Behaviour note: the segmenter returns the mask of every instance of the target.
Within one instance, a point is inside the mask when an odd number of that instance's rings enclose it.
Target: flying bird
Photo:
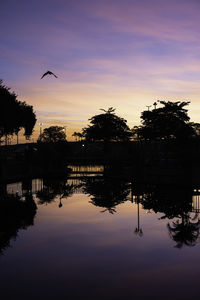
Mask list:
[[[47,75],[54,75],[54,77],[58,78],[53,72],[49,71],[48,71],[42,75],[41,79]]]

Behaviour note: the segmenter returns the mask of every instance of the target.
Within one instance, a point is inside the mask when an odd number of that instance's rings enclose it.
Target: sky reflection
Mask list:
[[[156,299],[162,298],[167,300],[171,297],[177,299],[184,299],[196,293],[193,288],[197,283],[199,273],[200,273],[197,262],[199,258],[199,243],[194,247],[184,247],[180,250],[175,248],[175,242],[170,239],[167,229],[168,219],[160,219],[163,213],[156,213],[142,208],[140,203],[140,225],[144,233],[142,238],[135,234],[138,218],[137,212],[138,204],[127,201],[116,206],[116,213],[102,212],[102,207],[95,206],[91,203],[89,195],[80,193],[72,195],[62,200],[63,207],[59,207],[59,197],[55,198],[51,203],[39,205],[33,226],[25,230],[20,230],[17,239],[11,241],[11,248],[7,248],[4,255],[0,257],[2,292],[9,299],[15,295],[20,295],[21,299],[39,297],[47,297],[51,299],[68,297],[74,299],[103,299],[121,299],[125,297],[139,297],[143,299],[152,296]]]

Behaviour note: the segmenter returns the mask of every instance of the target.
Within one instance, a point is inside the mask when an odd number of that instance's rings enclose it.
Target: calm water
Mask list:
[[[32,180],[32,196],[37,206],[36,213],[31,214],[34,225],[28,224],[22,219],[21,223],[16,226],[17,235],[14,239],[10,230],[10,245],[3,248],[0,257],[0,271],[1,293],[2,299],[139,299],[188,299],[199,294],[198,287],[200,275],[200,268],[199,264],[200,256],[198,207],[198,190],[180,188],[169,190],[164,187],[160,189],[142,192],[136,191],[135,185],[125,180],[97,178],[91,178],[91,169],[86,180],[80,180],[76,173],[69,179],[53,181],[37,180]],[[16,183],[6,186],[8,194],[18,194],[25,202],[26,194],[23,189],[29,183]]]

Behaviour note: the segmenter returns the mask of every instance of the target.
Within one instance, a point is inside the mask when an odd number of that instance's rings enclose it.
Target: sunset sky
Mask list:
[[[175,101],[192,101],[189,107],[189,115],[194,122],[200,122],[200,0],[194,0],[70,0],[37,0],[33,1],[21,0],[8,0],[1,3],[0,20],[1,29],[0,58],[1,71],[0,76],[6,85],[16,92],[19,100],[25,101],[33,106],[38,119],[35,131],[36,135],[41,121],[44,127],[52,125],[66,125],[68,137],[73,131],[77,131],[88,124],[88,119],[95,114],[99,113],[100,108],[116,107],[116,113],[127,120],[130,127],[140,124],[140,113],[157,99]],[[43,73],[48,70],[54,71],[58,78],[50,76],[40,79]]]

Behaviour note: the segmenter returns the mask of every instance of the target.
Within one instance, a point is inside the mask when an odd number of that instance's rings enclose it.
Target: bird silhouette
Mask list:
[[[41,79],[47,75],[53,75],[57,78],[58,78],[53,72],[49,71],[48,71],[42,75]]]

